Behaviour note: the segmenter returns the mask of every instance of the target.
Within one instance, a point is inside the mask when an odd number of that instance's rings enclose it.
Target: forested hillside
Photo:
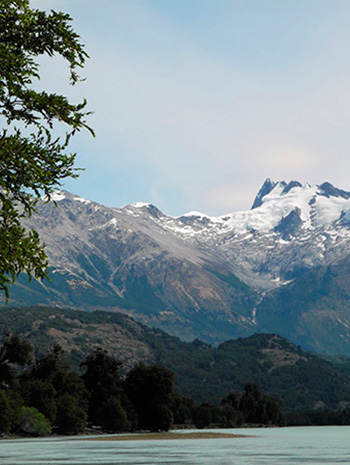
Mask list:
[[[158,329],[151,329],[134,321],[129,317],[119,313],[89,312],[42,307],[14,308],[5,307],[0,310],[2,315],[0,329],[2,334],[9,330],[24,337],[37,348],[38,354],[45,354],[53,344],[59,344],[67,353],[74,369],[79,370],[79,365],[89,352],[98,348],[107,349],[118,360],[122,362],[122,373],[125,373],[138,363],[161,364],[173,371],[175,375],[175,387],[183,394],[201,402],[207,401],[217,403],[229,392],[236,389],[242,391],[246,383],[256,383],[263,391],[282,399],[285,411],[312,409],[320,407],[335,408],[350,401],[350,378],[341,368],[315,355],[305,352],[285,339],[273,334],[257,334],[250,337],[227,341],[215,348],[196,339],[189,344]]]

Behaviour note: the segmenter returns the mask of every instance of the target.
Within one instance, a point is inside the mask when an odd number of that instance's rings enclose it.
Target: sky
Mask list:
[[[42,9],[51,8],[69,13],[90,57],[81,73],[86,80],[73,87],[69,86],[67,68],[58,58],[43,61],[41,85],[47,90],[64,93],[75,103],[86,97],[91,115],[88,121],[97,134],[94,139],[85,131],[74,137],[70,147],[77,154],[77,166],[85,168],[78,180],[70,180],[62,187],[84,198],[116,207],[135,202],[151,202],[167,215],[176,216],[189,211],[198,211],[214,216],[250,208],[257,192],[266,178],[276,181],[298,180],[303,183],[318,184],[327,181],[350,192],[350,2],[346,0],[99,0],[31,0],[31,6]]]

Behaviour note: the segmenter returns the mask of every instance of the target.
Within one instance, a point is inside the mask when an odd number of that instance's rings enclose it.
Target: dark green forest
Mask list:
[[[198,404],[191,398],[184,396],[174,389],[174,373],[162,365],[147,365],[140,363],[131,369],[125,376],[121,376],[121,362],[104,350],[100,349],[90,352],[81,364],[81,374],[73,371],[62,348],[56,345],[50,348],[49,353],[39,357],[31,344],[17,335],[8,333],[0,350],[0,431],[2,435],[9,434],[35,436],[42,436],[54,433],[65,435],[86,432],[88,427],[92,431],[114,432],[141,431],[166,431],[174,426],[203,428],[212,426],[231,427],[245,424],[284,425],[281,400],[262,393],[255,384],[248,383],[243,393],[233,391],[223,398],[220,405],[205,403]]]
[[[199,340],[187,343],[160,330],[149,328],[120,313],[90,312],[44,307],[5,307],[1,309],[0,334],[0,430],[2,434],[75,434],[87,430],[113,432],[148,430],[152,431],[167,430],[173,426],[186,427],[232,427],[247,424],[350,424],[350,393],[349,360],[342,357],[327,360],[306,352],[285,339],[273,334],[256,334],[250,337],[227,341],[215,348]]]
[[[10,329],[12,333],[24,338],[35,348],[34,353],[37,360],[45,358],[57,344],[63,348],[65,361],[72,372],[81,377],[87,368],[86,359],[96,350],[106,348],[119,363],[118,374],[123,381],[130,370],[141,362],[148,366],[160,365],[167,368],[174,374],[173,383],[175,391],[196,405],[208,404],[213,406],[211,415],[215,424],[217,415],[212,412],[221,405],[221,400],[233,391],[244,392],[246,383],[258,385],[261,391],[281,400],[284,413],[319,411],[343,412],[350,404],[350,388],[349,363],[347,358],[326,359],[306,352],[285,339],[273,334],[256,334],[247,338],[231,340],[214,347],[197,340],[188,343],[157,329],[149,328],[120,313],[90,312],[44,307],[2,307],[1,311],[0,332],[0,345],[6,341],[2,336]],[[187,423],[175,415],[176,409],[172,408],[175,424]],[[22,368],[18,372],[28,371],[30,367]]]

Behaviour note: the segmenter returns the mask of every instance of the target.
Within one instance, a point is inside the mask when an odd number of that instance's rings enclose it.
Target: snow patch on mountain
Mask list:
[[[75,196],[74,199],[74,201],[76,201],[86,204],[91,204],[91,201],[77,196]]]
[[[62,191],[57,191],[53,193],[52,193],[50,197],[52,201],[57,202],[61,201],[65,199],[65,193]],[[48,199],[47,198],[45,195],[44,200]]]
[[[336,188],[329,183],[313,186],[295,181],[274,181],[267,179],[259,191],[251,210],[231,213],[217,217],[210,216],[197,211],[192,211],[177,217],[167,216],[151,203],[138,202],[119,208],[110,208],[63,191],[53,194],[57,207],[42,215],[43,228],[52,223],[48,233],[39,231],[56,260],[60,260],[57,244],[65,235],[72,238],[71,247],[74,252],[85,241],[96,241],[96,235],[106,232],[106,236],[118,248],[135,249],[141,258],[146,255],[145,244],[152,250],[166,251],[169,255],[188,259],[197,264],[218,263],[250,285],[265,289],[282,285],[315,266],[323,265],[350,253],[350,193]],[[54,223],[61,206],[64,219],[60,222]],[[136,247],[139,237],[142,245]]]
[[[59,190],[50,194],[50,200],[54,202],[60,202],[64,200],[71,200],[80,202],[84,204],[89,204],[93,203],[91,201],[78,196],[70,193],[64,190]],[[46,201],[48,200],[48,196],[44,196],[43,195],[42,200]]]
[[[176,218],[177,222],[173,228],[187,236],[190,225],[197,233],[199,228],[207,233],[209,229],[214,230],[216,234],[224,234],[230,231],[241,236],[247,232],[264,233],[275,230],[279,227],[282,221],[294,212],[294,216],[298,215],[301,221],[300,227],[305,231],[320,226],[326,227],[343,218],[343,222],[350,221],[350,194],[332,187],[333,189],[328,188],[327,195],[322,187],[308,184],[302,185],[297,181],[291,181],[288,185],[285,181],[275,182],[268,179],[260,190],[255,202],[255,206],[251,210],[232,213],[217,217],[213,217],[197,212],[190,212]],[[329,191],[335,192],[336,196],[330,195]],[[331,186],[328,182],[323,185]],[[338,195],[340,191],[342,195]]]
[[[145,207],[147,208],[151,206],[151,204],[150,203],[140,202],[134,202],[134,203],[127,205],[138,209],[139,208],[145,208]]]

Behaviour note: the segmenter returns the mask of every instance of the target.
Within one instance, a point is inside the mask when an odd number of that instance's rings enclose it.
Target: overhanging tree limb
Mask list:
[[[83,67],[88,56],[78,35],[71,26],[72,19],[66,13],[51,11],[50,13],[30,8],[28,0],[0,0],[0,120],[3,124],[0,133],[0,290],[4,291],[8,299],[10,285],[20,273],[25,272],[31,277],[42,279],[46,276],[47,260],[43,245],[35,231],[26,231],[21,225],[21,219],[34,213],[37,199],[44,194],[48,200],[52,192],[59,187],[62,180],[68,177],[78,177],[78,171],[74,166],[76,154],[66,152],[71,137],[83,128],[94,134],[86,122],[86,117],[91,113],[86,110],[86,100],[77,104],[70,103],[66,96],[35,90],[34,84],[40,79],[39,65],[36,59],[42,55],[52,57],[56,55],[60,56],[68,62],[70,83],[73,85],[80,80],[77,70]],[[65,128],[64,137],[55,137],[56,122]]]

